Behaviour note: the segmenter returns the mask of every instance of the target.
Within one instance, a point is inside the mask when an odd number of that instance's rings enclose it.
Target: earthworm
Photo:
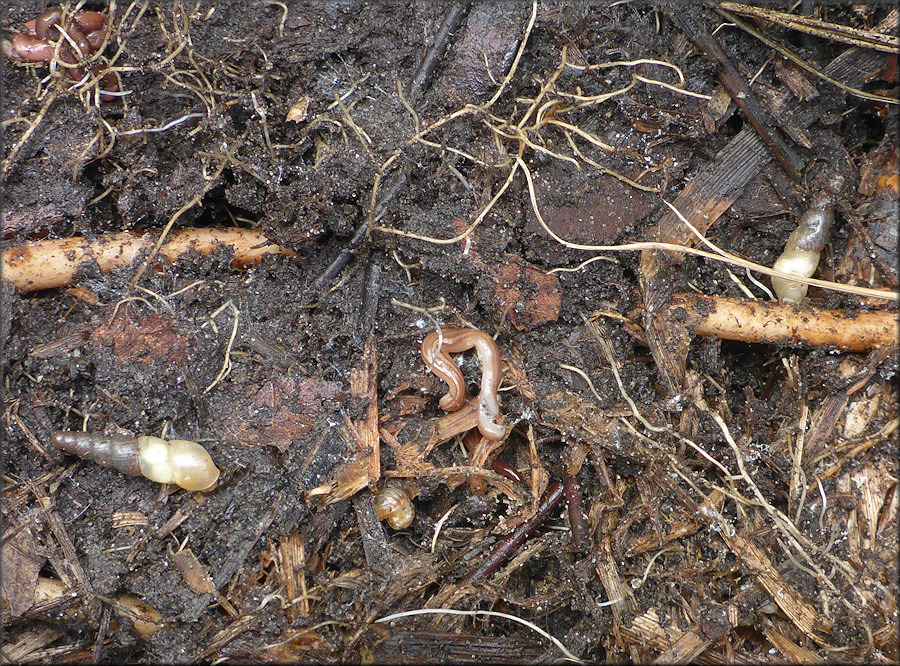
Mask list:
[[[563,487],[567,505],[573,543],[576,549],[581,550],[587,543],[589,530],[583,508],[583,495],[581,483],[577,473],[573,474],[564,469],[563,474]]]
[[[84,11],[73,14],[72,18],[78,29],[83,32],[95,52],[102,43],[107,31],[106,16],[100,12],[90,11]],[[31,19],[24,24],[24,33],[33,36],[37,36],[36,30],[38,19]],[[42,21],[44,25],[43,30],[48,29],[52,23],[49,19],[54,17],[49,15],[53,12],[58,13],[58,10],[49,10],[44,13],[48,16]],[[54,35],[50,38],[55,40],[58,36]]]
[[[73,16],[74,21],[90,40],[90,33],[105,32],[106,26],[106,16],[100,12],[92,11],[84,11],[80,12],[76,12]]]
[[[449,392],[440,399],[439,406],[447,412],[460,410],[467,399],[465,381],[459,368],[449,355],[475,348],[482,368],[481,388],[479,393],[477,425],[483,436],[492,440],[502,439],[505,434],[505,427],[499,422],[500,408],[497,393],[501,379],[500,351],[493,339],[481,330],[466,328],[444,328],[427,335],[422,344],[421,353],[426,366],[436,375],[448,384]]]
[[[55,55],[63,63],[70,65],[78,65],[79,61],[72,47],[73,43],[84,59],[97,52],[102,46],[107,34],[106,15],[92,11],[78,12],[72,15],[72,21],[57,51],[56,41],[62,36],[61,24],[64,15],[60,9],[49,9],[36,18],[27,22],[23,33],[14,33],[11,41],[2,39],[2,51],[9,59],[19,61],[52,63]],[[103,92],[116,92],[118,88],[118,80],[111,72],[102,77],[101,97],[110,98]],[[85,67],[79,66],[65,68],[70,79],[79,81],[85,76]],[[99,73],[103,68],[93,68],[91,73]]]
[[[12,36],[11,49],[6,46],[11,43],[4,39],[4,54],[11,59],[16,60],[23,60],[29,62],[50,62],[53,57],[55,49],[53,44],[40,39],[38,36],[19,33],[14,33]]]
[[[834,209],[835,197],[840,191],[843,185],[843,178],[835,175],[826,185],[823,191],[814,197],[812,205],[798,220],[798,225],[789,236],[783,252],[774,263],[773,269],[802,277],[811,277],[817,268],[821,253],[827,243],[830,230],[834,220]],[[784,303],[798,303],[806,296],[808,289],[807,284],[772,276],[773,288],[779,300]]]
[[[134,476],[142,476],[159,483],[174,483],[188,491],[210,491],[217,484],[220,473],[206,450],[196,442],[185,440],[166,440],[150,436],[138,436],[107,435],[72,431],[54,431],[51,436],[51,443],[56,448],[84,459],[92,460],[105,467],[111,467],[123,473]]]
[[[35,21],[34,31],[38,38],[47,41],[55,41],[61,36],[62,32],[60,25],[62,18],[62,13],[60,9],[50,9],[41,14]],[[76,18],[65,32],[71,40],[76,45],[82,56],[88,56],[94,51]],[[69,47],[62,45],[60,52]]]

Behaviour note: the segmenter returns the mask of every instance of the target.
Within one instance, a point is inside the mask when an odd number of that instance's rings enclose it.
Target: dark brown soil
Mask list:
[[[518,143],[493,133],[487,109],[461,116],[425,137],[438,146],[409,142],[416,131],[468,105],[486,105],[512,64],[531,15],[530,5],[488,1],[464,8],[444,54],[415,90],[409,87],[452,6],[435,2],[220,2],[117,4],[115,36],[103,54],[116,59],[126,96],[96,106],[37,65],[4,64],[4,244],[132,230],[157,234],[195,195],[201,199],[175,220],[174,227],[255,227],[298,256],[270,256],[244,272],[233,268],[229,249],[152,266],[134,283],[142,262],[106,273],[89,264],[71,287],[21,295],[3,285],[5,657],[25,661],[555,661],[564,655],[554,643],[520,624],[499,617],[432,615],[375,623],[391,613],[426,608],[497,611],[529,620],[586,661],[707,660],[897,661],[896,348],[856,355],[823,348],[692,339],[681,392],[662,380],[644,339],[645,307],[640,253],[617,252],[576,272],[547,273],[597,255],[559,245],[538,223],[521,170],[468,240],[439,245],[408,234],[445,239],[461,234],[507,179]],[[559,117],[613,147],[608,152],[573,134],[583,156],[644,186],[640,190],[574,156],[560,126],[532,131],[524,156],[544,219],[555,233],[574,243],[611,245],[643,240],[674,198],[742,131],[745,119],[724,96],[714,60],[699,51],[665,12],[648,4],[542,3],[514,75],[489,112],[496,119],[518,118],[559,66],[563,47],[574,64],[653,59],[681,67],[687,89],[726,104],[642,82],[603,103]],[[808,146],[792,143],[805,165],[837,164],[848,182],[817,278],[896,289],[896,202],[888,182],[896,169],[896,107],[847,95],[775,56],[753,86],[767,105],[788,104]],[[425,370],[418,344],[436,324],[475,326],[495,337],[504,359],[503,415],[515,427],[500,458],[519,470],[525,481],[449,472],[470,464],[456,436],[428,451],[445,385]],[[49,445],[50,432],[65,429],[192,439],[204,444],[223,473],[216,491],[197,495],[66,456]],[[792,182],[773,161],[740,190],[738,200],[705,234],[714,244],[770,267],[815,191],[815,177]],[[343,502],[307,494],[371,455],[356,442],[371,401],[350,391],[367,345],[375,345],[381,477]],[[474,585],[460,585],[501,539],[533,515],[543,490],[573,474],[581,479],[587,535],[578,545],[565,499],[495,573]],[[689,256],[668,271],[666,290],[766,299],[742,269]],[[673,69],[645,65],[560,73],[556,89],[590,96],[626,88],[635,74],[676,84]],[[373,519],[372,496],[393,476],[403,477],[417,514],[410,528],[396,532]],[[850,46],[770,26],[767,33],[821,68]],[[734,27],[716,32],[748,81],[773,52]],[[866,29],[885,19],[889,9],[846,6],[820,11],[820,19]],[[806,306],[863,311],[887,306],[875,300],[811,288]],[[162,615],[164,628],[140,637],[122,595],[135,595]],[[868,92],[896,95],[896,55],[882,53],[884,71],[866,83]],[[7,9],[1,27],[13,33],[47,6],[25,0]],[[37,579],[60,579],[71,593],[41,605],[32,600]],[[176,563],[189,549],[213,583],[205,592]],[[468,353],[464,367],[471,395],[478,392],[478,368]],[[723,20],[709,9],[694,9],[709,32]],[[799,76],[818,94],[808,99],[787,85]],[[600,342],[609,339],[622,389]],[[350,261],[332,276],[328,267],[348,251]]]

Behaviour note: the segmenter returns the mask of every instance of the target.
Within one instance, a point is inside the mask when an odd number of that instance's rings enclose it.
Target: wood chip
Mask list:
[[[311,100],[307,95],[302,95],[290,109],[286,117],[286,121],[290,121],[298,124],[306,120],[308,112],[308,108]]]
[[[40,571],[47,558],[36,555],[34,539],[29,528],[21,529],[12,523],[4,533],[2,553],[2,595],[4,604],[12,618],[19,617],[35,603],[35,589]]]
[[[816,633],[817,629],[827,625],[825,619],[820,617],[812,605],[806,602],[798,591],[785,581],[765,551],[747,538],[737,533],[730,537],[724,530],[720,533],[727,544],[735,554],[757,577],[758,582],[764,587],[778,606],[804,634],[818,644],[825,645],[823,639]]]
[[[378,402],[377,387],[377,364],[375,338],[371,335],[366,344],[362,358],[357,366],[350,371],[350,392],[351,398],[367,402],[364,416],[353,421],[357,441],[358,451],[363,455],[368,456],[369,466],[369,483],[376,483],[380,477],[380,448]]]
[[[181,574],[190,589],[196,592],[203,594],[216,594],[216,589],[212,580],[205,568],[199,561],[190,549],[186,548],[172,554],[172,560],[175,567]]]
[[[136,511],[119,511],[112,514],[112,527],[115,529],[127,527],[146,526],[149,522],[148,517],[143,513]]]
[[[290,605],[286,610],[288,616],[293,621],[301,614],[309,614],[309,602],[306,598],[307,593],[305,576],[306,556],[303,540],[299,533],[294,533],[280,543],[278,552],[280,557],[287,601]],[[302,600],[298,604],[293,604],[298,598]]]

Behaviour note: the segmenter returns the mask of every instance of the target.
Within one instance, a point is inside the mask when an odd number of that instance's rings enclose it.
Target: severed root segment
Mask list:
[[[672,296],[670,308],[682,308],[688,312],[688,323],[694,327],[696,334],[752,343],[801,343],[813,346],[832,345],[843,351],[867,351],[898,343],[898,313],[888,311],[865,312],[846,314],[842,311],[816,308],[802,308],[790,305],[684,293],[677,293]]]
[[[157,239],[150,235],[139,236],[133,233],[123,232],[99,237],[95,240],[76,238],[44,240],[10,248],[2,252],[2,278],[13,283],[22,293],[66,286],[74,282],[80,270],[95,260],[103,273],[130,264],[144,251],[151,251]],[[296,255],[292,250],[273,244],[259,232],[240,228],[218,229],[185,229],[171,234],[166,242],[160,247],[159,253],[173,263],[182,255],[192,250],[205,254],[212,253],[219,245],[231,247],[234,252],[234,264],[240,267],[255,264],[266,254]]]
[[[481,388],[478,399],[478,409],[477,426],[483,437],[494,441],[502,439],[507,430],[500,420],[500,410],[498,392],[501,379],[501,365],[499,349],[492,338],[480,330],[467,328],[444,328],[428,335],[423,341],[421,349],[422,358],[429,370],[448,383],[449,392],[440,399],[440,407],[445,411],[451,412],[459,410],[464,406],[466,397],[465,381],[459,368],[449,355],[475,348],[482,368]]]

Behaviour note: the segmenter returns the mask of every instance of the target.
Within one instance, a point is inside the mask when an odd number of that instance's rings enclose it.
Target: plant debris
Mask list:
[[[645,3],[181,2],[42,3],[26,0],[5,11],[2,183],[4,198],[0,337],[4,391],[3,656],[15,662],[448,662],[898,662],[898,283],[897,9],[878,5],[808,5],[781,12],[729,2],[672,7]],[[196,493],[83,460],[51,445],[57,431],[90,433],[94,443],[187,440],[207,450],[218,471],[216,488]],[[786,272],[772,268],[787,246],[816,257]],[[787,304],[775,299],[785,281],[798,284]],[[477,330],[477,355],[455,340]],[[806,248],[798,222],[816,242]]]

